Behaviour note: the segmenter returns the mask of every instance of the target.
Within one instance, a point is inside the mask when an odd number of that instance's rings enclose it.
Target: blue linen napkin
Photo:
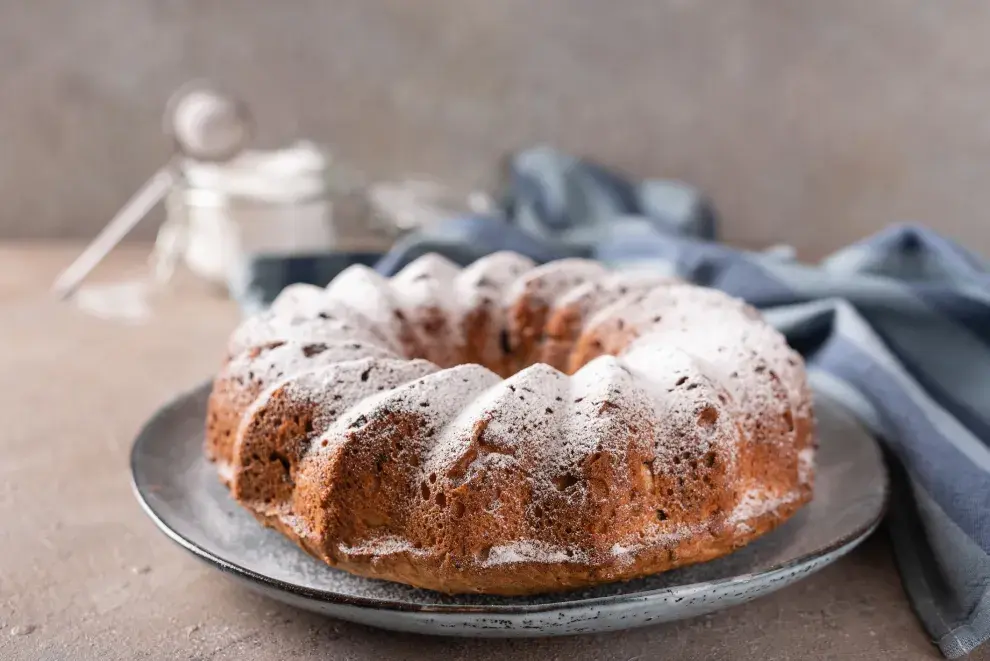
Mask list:
[[[603,168],[542,147],[518,154],[511,162],[501,216],[460,218],[405,237],[375,267],[389,275],[422,254],[436,251],[463,265],[496,250],[514,250],[541,262],[567,256],[586,256],[614,266],[649,266],[743,298],[761,309],[805,357],[814,382],[844,404],[885,444],[894,490],[887,522],[902,579],[917,615],[947,658],[963,656],[990,637],[990,324],[990,275],[986,262],[933,231],[918,226],[897,226],[842,250],[816,265],[799,264],[785,247],[754,253],[715,244],[716,214],[705,198],[689,185],[667,181],[630,181]]]

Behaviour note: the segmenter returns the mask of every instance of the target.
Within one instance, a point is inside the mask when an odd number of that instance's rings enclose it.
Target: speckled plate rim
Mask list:
[[[769,566],[761,571],[742,573],[730,577],[664,588],[581,599],[571,599],[535,604],[499,604],[483,605],[461,604],[415,604],[336,593],[308,588],[264,575],[225,559],[185,537],[168,525],[147,499],[138,477],[140,472],[136,464],[143,445],[151,438],[150,432],[176,409],[212,383],[207,381],[180,393],[157,410],[142,427],[133,443],[129,460],[132,490],[143,511],[166,536],[204,562],[259,588],[287,593],[298,598],[328,605],[409,613],[464,615],[529,615],[608,606],[621,603],[642,602],[667,596],[689,597],[695,594],[724,589],[751,587],[754,583],[771,583],[778,576],[795,574],[801,567],[811,566],[817,570],[839,559],[851,551],[876,530],[884,516],[889,502],[890,486],[886,469],[881,460],[882,500],[875,515],[858,528],[796,558]],[[816,388],[816,396],[826,399],[845,414],[853,424],[862,427],[835,398]],[[864,430],[864,435],[872,440],[877,456],[882,456],[873,436]]]

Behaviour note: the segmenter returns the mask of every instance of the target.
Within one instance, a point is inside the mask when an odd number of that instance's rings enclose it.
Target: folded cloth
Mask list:
[[[500,216],[459,218],[405,237],[375,267],[389,275],[422,254],[436,251],[463,265],[496,250],[515,250],[541,262],[565,256],[591,257],[616,267],[652,267],[738,296],[757,306],[805,357],[814,383],[842,402],[884,443],[894,483],[887,523],[904,586],[918,616],[945,656],[952,659],[967,653],[990,637],[990,328],[990,275],[986,262],[928,228],[900,225],[842,250],[815,266],[797,263],[789,250],[777,248],[758,254],[715,244],[716,214],[704,197],[688,185],[666,181],[632,182],[601,167],[543,148],[521,153],[512,160]]]

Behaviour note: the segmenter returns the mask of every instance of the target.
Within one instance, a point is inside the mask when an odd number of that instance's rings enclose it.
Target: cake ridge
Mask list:
[[[468,378],[468,383],[473,384],[474,380],[483,380],[485,376],[492,375],[491,385],[496,383],[497,375],[479,365],[465,365],[441,371],[447,373],[442,376],[440,369],[404,383],[387,391],[372,395],[351,406],[345,415],[338,418],[325,435],[333,433],[341,437],[346,436],[348,432],[367,423],[378,409],[385,408],[396,411],[403,406],[426,418],[428,422],[434,422],[433,417],[448,411],[451,407],[416,406],[438,396],[460,396],[456,403],[468,400],[474,395],[472,390],[463,388],[460,384],[456,389],[445,388],[452,375],[464,380],[460,373],[479,372],[480,376],[474,374],[475,379]],[[464,397],[465,392],[472,394]]]
[[[319,312],[311,316],[299,314],[287,319],[269,311],[249,319],[237,329],[230,339],[227,355],[231,357],[265,344],[293,340],[311,340],[315,342],[324,341],[347,337],[353,341],[358,340],[379,345],[398,351],[398,347],[394,346],[387,338],[380,333],[375,325],[369,323],[353,312],[340,308],[336,318],[322,317]]]
[[[294,374],[275,383],[255,399],[242,418],[236,435],[231,463],[235,469],[235,478],[231,484],[232,491],[244,500],[255,500],[267,503],[271,500],[273,481],[277,487],[293,481],[295,468],[304,461],[318,444],[327,429],[335,423],[343,412],[380,393],[363,377],[376,368],[384,375],[385,383],[397,387],[437,371],[437,366],[422,360],[410,361],[367,357],[320,366]],[[245,485],[240,478],[255,477],[249,470],[256,464],[263,469],[266,464],[276,469],[270,480],[267,476]],[[270,408],[275,416],[279,411],[288,416],[292,424],[279,424],[274,430],[266,418]],[[276,460],[284,470],[279,473]],[[284,494],[283,500],[288,501],[288,494]]]
[[[454,287],[458,298],[464,306],[465,312],[460,322],[463,337],[472,339],[464,344],[463,358],[465,362],[477,362],[485,365],[503,377],[510,375],[512,371],[507,359],[506,349],[509,338],[505,329],[508,310],[505,304],[507,289],[525,272],[534,267],[534,262],[527,257],[509,252],[497,252],[480,259],[464,269],[456,279]]]
[[[324,296],[328,304],[335,302],[340,305],[357,311],[388,335],[398,348],[408,353],[410,345],[415,346],[412,338],[403,329],[401,307],[395,300],[390,282],[375,270],[360,264],[354,264],[346,268],[327,285]]]
[[[465,453],[470,453],[470,463],[456,467],[459,474],[466,474],[477,459],[482,461],[494,453],[510,457],[531,478],[538,466],[531,469],[520,464],[518,440],[524,436],[529,441],[535,440],[541,425],[545,423],[547,405],[537,403],[539,398],[531,386],[537,385],[534,380],[541,375],[547,380],[553,380],[566,385],[566,376],[546,365],[534,365],[498,382],[479,394],[469,403],[461,408],[460,413],[442,434],[425,464],[431,471],[445,472],[465,460]],[[510,401],[519,404],[518,408],[506,407]]]
[[[403,315],[402,324],[416,341],[420,356],[447,368],[457,365],[464,343],[459,324],[451,323],[453,319],[459,318],[459,302],[454,290],[456,277],[461,271],[452,261],[432,253],[412,261],[389,281],[394,298],[401,299],[399,305]]]

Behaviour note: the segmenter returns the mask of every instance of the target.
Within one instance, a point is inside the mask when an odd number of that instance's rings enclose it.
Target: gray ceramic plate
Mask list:
[[[783,526],[739,551],[718,560],[638,580],[579,591],[531,597],[449,596],[392,583],[361,578],[330,568],[311,558],[277,533],[262,527],[230,498],[201,451],[208,385],[204,385],[166,405],[149,421],[134,443],[131,462],[135,492],[146,512],[169,537],[201,559],[275,599],[335,617],[385,628],[431,634],[479,636],[544,636],[616,630],[694,616],[744,602],[787,585],[845,555],[875,529],[884,511],[888,483],[880,453],[873,439],[837,405],[820,394],[816,395],[820,442],[814,500]]]

